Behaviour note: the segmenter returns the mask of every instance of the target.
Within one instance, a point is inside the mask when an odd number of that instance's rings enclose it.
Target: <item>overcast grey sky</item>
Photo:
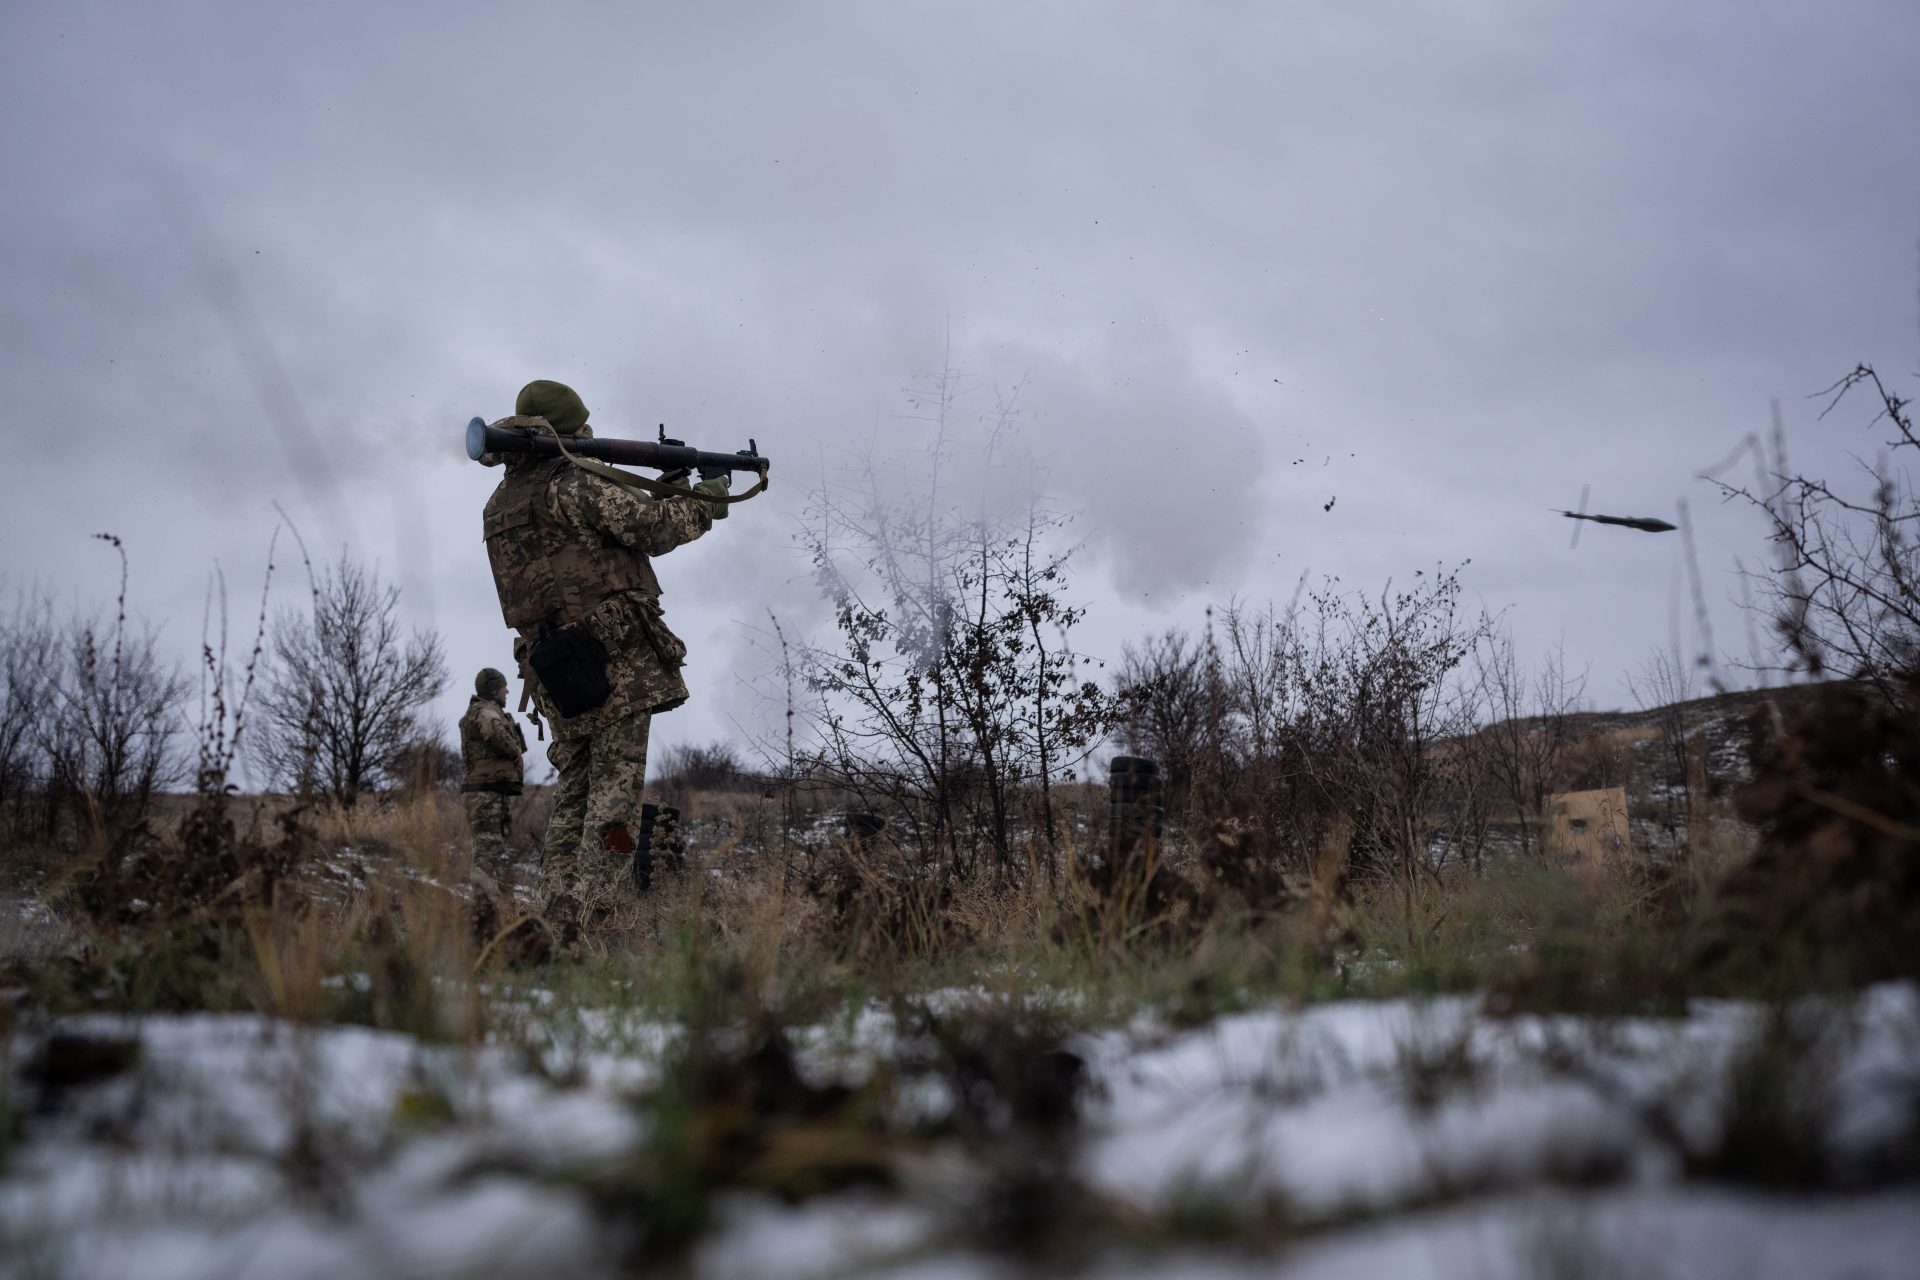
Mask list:
[[[1689,479],[1785,405],[1796,463],[1837,469],[1874,442],[1861,407],[1817,424],[1807,396],[1865,359],[1911,390],[1920,360],[1920,7],[1913,0],[1303,3],[427,4],[17,3],[0,6],[0,382],[9,392],[0,510],[9,582],[43,581],[77,602],[110,597],[118,564],[88,533],[108,528],[129,540],[135,600],[184,656],[197,645],[207,576],[218,562],[247,613],[281,502],[316,550],[347,546],[402,584],[410,610],[445,633],[458,682],[508,655],[479,534],[479,508],[497,475],[465,462],[459,432],[470,415],[504,416],[524,380],[555,377],[580,388],[603,435],[668,424],[712,448],[757,440],[776,461],[774,490],[660,565],[670,621],[690,641],[693,704],[656,724],[658,746],[730,732],[768,608],[798,626],[821,616],[792,537],[809,488],[869,441],[888,454],[919,447],[902,390],[951,349],[980,396],[1022,384],[1021,476],[1076,519],[1091,647],[1111,655],[1144,627],[1198,623],[1209,599],[1286,597],[1303,569],[1366,587],[1467,558],[1468,595],[1505,610],[1524,653],[1563,641],[1603,705],[1626,700],[1619,677],[1672,638],[1680,538],[1593,528],[1570,553],[1559,506],[1668,517],[1690,500],[1722,648],[1743,648],[1730,567],[1762,557],[1756,526]]]

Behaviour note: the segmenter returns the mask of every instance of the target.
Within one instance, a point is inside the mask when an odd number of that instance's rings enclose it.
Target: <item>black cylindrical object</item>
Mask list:
[[[649,892],[656,863],[663,863],[670,872],[679,873],[685,869],[685,847],[680,825],[681,813],[678,807],[643,803],[634,852],[633,878],[641,893]]]
[[[735,453],[710,452],[686,446],[656,442],[593,438],[569,439],[566,448],[569,453],[608,462],[662,469],[707,467],[765,475],[770,461],[757,453],[757,444],[750,439],[748,450]],[[478,462],[484,454],[529,454],[558,458],[561,453],[560,444],[551,436],[491,426],[477,416],[467,425],[466,448],[469,458]]]
[[[865,848],[886,830],[887,820],[883,815],[861,811],[849,811],[844,814],[846,837],[855,848]]]

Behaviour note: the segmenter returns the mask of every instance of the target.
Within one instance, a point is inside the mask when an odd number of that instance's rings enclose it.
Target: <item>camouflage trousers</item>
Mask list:
[[[543,897],[548,900],[569,893],[583,908],[603,908],[634,897],[633,842],[638,837],[651,714],[633,712],[599,720],[588,735],[557,735],[547,756],[559,775],[541,854]]]
[[[472,835],[474,867],[500,882],[509,876],[512,860],[507,841],[512,798],[499,792],[477,791],[462,793]]]

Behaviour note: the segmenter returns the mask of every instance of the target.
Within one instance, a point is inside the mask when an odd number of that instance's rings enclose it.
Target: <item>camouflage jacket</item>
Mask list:
[[[465,767],[463,790],[496,790],[519,794],[523,778],[522,757],[526,749],[524,735],[510,715],[492,699],[476,695],[471,698],[469,707],[460,722],[461,751]]]
[[[688,693],[680,674],[686,647],[666,626],[650,560],[700,536],[712,526],[711,510],[704,502],[675,498],[654,500],[559,460],[516,455],[505,460],[507,473],[486,506],[485,523],[488,551],[505,620],[520,633],[515,655],[524,661],[527,646],[544,631],[580,623],[607,650],[609,678],[614,687],[610,703],[624,714],[666,710],[685,701]],[[605,718],[598,711],[579,718]]]

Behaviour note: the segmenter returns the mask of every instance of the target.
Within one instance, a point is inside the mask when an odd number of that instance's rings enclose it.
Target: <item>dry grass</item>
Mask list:
[[[534,910],[532,832],[520,829],[523,896],[475,927],[475,897],[465,874],[471,852],[458,793],[437,790],[303,812],[304,860],[268,896],[215,904],[155,928],[90,929],[77,965],[23,958],[49,1007],[196,1007],[253,1009],[299,1020],[352,1019],[451,1039],[477,1038],[499,1022],[488,992],[520,992],[531,982],[568,990],[575,1003],[635,1002],[671,1017],[720,998],[740,1010],[818,1011],[960,984],[1013,994],[1070,992],[1085,1018],[1120,1017],[1147,1005],[1194,1020],[1263,999],[1483,989],[1496,1009],[1673,1010],[1702,982],[1687,966],[1696,928],[1724,867],[1745,857],[1751,836],[1727,815],[1704,805],[1686,856],[1657,867],[1644,860],[1499,862],[1477,876],[1458,868],[1412,884],[1346,880],[1338,829],[1315,868],[1301,876],[1248,879],[1217,845],[1173,833],[1150,857],[1113,873],[1101,873],[1105,789],[1084,786],[1057,791],[1064,835],[1057,850],[1034,846],[1018,874],[959,877],[929,873],[891,842],[849,843],[834,816],[844,798],[732,790],[679,797],[690,815],[694,865],[531,972],[512,929]],[[242,797],[233,806],[242,832],[269,832],[290,813],[286,799]]]
[[[982,1246],[1072,1265],[1090,1240],[1270,1242],[1288,1229],[1285,1207],[1187,1196],[1157,1214],[1121,1213],[1080,1184],[1070,1162],[1080,1065],[1065,1036],[1074,1026],[1109,1025],[1148,1010],[1178,1024],[1269,1001],[1480,991],[1490,1012],[1678,1013],[1693,993],[1725,989],[1692,967],[1693,938],[1724,868],[1749,853],[1748,829],[1706,804],[1675,860],[1500,861],[1478,875],[1459,868],[1409,884],[1350,878],[1344,827],[1336,827],[1305,875],[1263,877],[1226,855],[1243,846],[1178,833],[1118,868],[1101,868],[1103,791],[1070,796],[1058,850],[1033,849],[1017,874],[960,878],[930,873],[889,841],[850,842],[832,817],[841,797],[774,797],[743,790],[680,797],[692,819],[692,866],[630,902],[572,949],[534,964],[504,939],[511,917],[477,929],[464,815],[457,794],[433,792],[301,813],[303,862],[268,891],[217,898],[152,924],[76,925],[58,946],[24,962],[32,991],[15,1007],[31,1017],[80,1008],[254,1010],[299,1022],[361,1022],[444,1043],[522,1045],[538,1068],[563,1081],[603,1051],[659,1054],[657,1082],[635,1101],[647,1120],[639,1148],[578,1182],[641,1269],[680,1255],[713,1225],[715,1195],[744,1188],[795,1200],[854,1184],[888,1184],[907,1157],[936,1141],[958,1145],[981,1172],[981,1213],[966,1215]],[[1818,1044],[1776,1035],[1739,1060],[1726,1146],[1683,1153],[1702,1177],[1752,1166],[1751,1149],[1786,1153],[1756,1175],[1776,1186],[1816,1185],[1828,1176],[1816,1111],[1797,1106]],[[847,1027],[876,1005],[891,1013],[905,1049],[865,1084],[823,1086],[801,1078],[787,1040],[793,1027]],[[1416,1106],[1476,1085],[1464,1040],[1408,1043],[1397,1068]],[[964,1105],[929,1132],[902,1099],[931,1082]],[[241,802],[244,830],[271,831],[289,814],[285,801]],[[954,987],[1000,996],[948,1015],[931,994]],[[664,1049],[643,1031],[659,1023],[680,1032]]]

